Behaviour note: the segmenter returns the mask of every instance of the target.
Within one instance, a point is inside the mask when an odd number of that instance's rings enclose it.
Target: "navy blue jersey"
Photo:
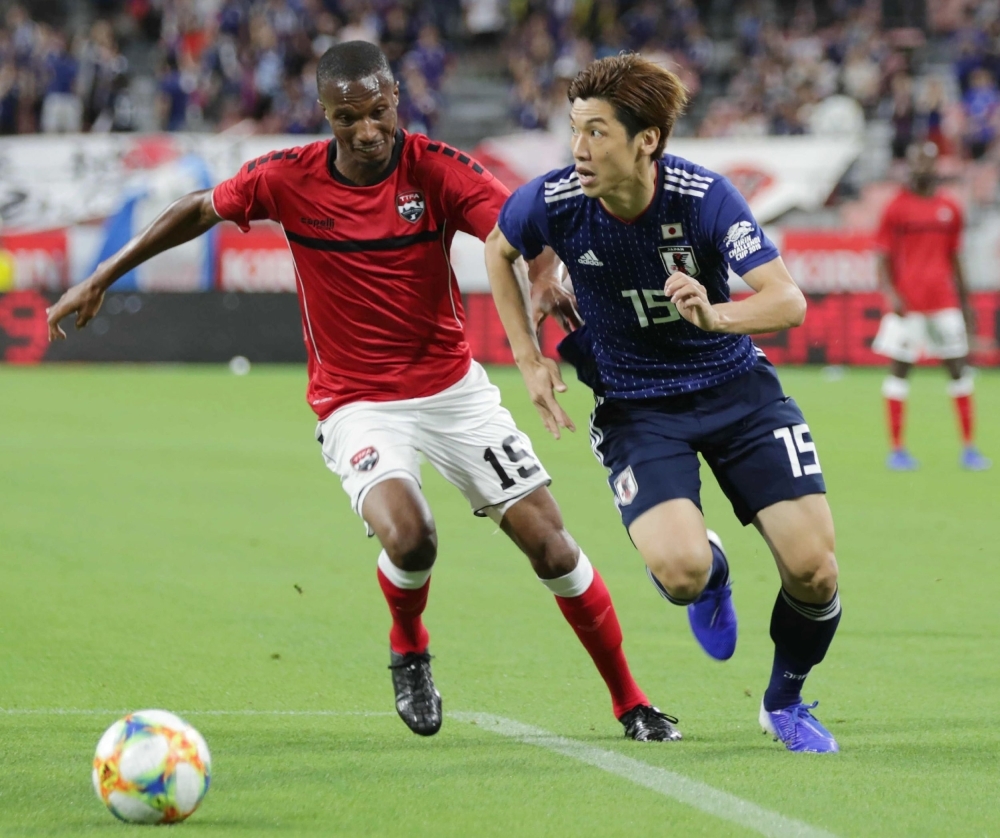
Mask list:
[[[764,234],[741,195],[726,178],[679,157],[664,155],[658,163],[656,192],[647,211],[629,223],[610,214],[598,200],[584,196],[573,167],[551,172],[522,186],[506,201],[497,222],[508,241],[527,258],[535,258],[545,245],[551,246],[570,272],[599,377],[599,393],[616,398],[650,398],[700,390],[732,380],[755,367],[758,353],[750,337],[706,332],[682,318],[662,290],[669,275],[681,270],[702,282],[713,305],[729,300],[728,266],[741,275],[779,256],[777,249]]]

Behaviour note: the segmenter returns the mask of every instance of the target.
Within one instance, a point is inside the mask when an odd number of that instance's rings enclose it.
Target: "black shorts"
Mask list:
[[[595,455],[609,471],[608,481],[626,529],[642,513],[664,501],[688,497],[701,509],[698,453],[705,458],[743,526],[749,524],[760,510],[781,501],[826,491],[815,446],[802,412],[793,399],[784,395],[773,365],[761,357],[753,370],[730,382],[693,393],[653,399],[631,400],[599,397],[591,422],[591,434]]]

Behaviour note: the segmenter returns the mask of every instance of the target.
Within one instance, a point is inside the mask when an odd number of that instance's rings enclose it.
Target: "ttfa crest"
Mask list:
[[[397,194],[396,201],[396,205],[399,215],[410,223],[415,223],[423,216],[425,209],[425,201],[423,193],[416,191]]]

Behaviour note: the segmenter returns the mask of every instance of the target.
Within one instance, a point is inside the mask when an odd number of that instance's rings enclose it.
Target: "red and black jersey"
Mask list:
[[[251,221],[269,219],[282,225],[294,261],[308,357],[308,401],[320,418],[353,401],[387,401],[428,396],[446,389],[464,376],[472,359],[464,334],[464,311],[448,252],[457,229],[486,240],[509,193],[488,171],[467,155],[424,136],[397,131],[391,163],[381,181],[363,187],[347,181],[335,168],[336,141],[330,140],[269,154],[245,164],[237,175],[214,188],[213,201],[217,214],[247,230]]]

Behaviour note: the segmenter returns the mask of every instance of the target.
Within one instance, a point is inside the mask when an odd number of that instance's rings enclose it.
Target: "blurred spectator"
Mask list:
[[[82,124],[82,103],[76,92],[76,81],[79,68],[78,62],[68,49],[65,34],[55,31],[49,31],[42,58],[42,72],[44,76],[44,96],[41,109],[41,130],[47,133],[63,133],[80,131]]]
[[[997,122],[1000,115],[1000,99],[993,74],[987,69],[981,67],[970,73],[969,88],[963,98],[963,107],[965,124],[964,133],[965,150],[970,158],[977,160],[985,156],[992,145],[997,133]]]
[[[893,160],[902,160],[906,158],[907,150],[914,140],[916,132],[916,111],[913,90],[913,78],[900,72],[891,81],[891,121],[893,132],[891,146]]]

